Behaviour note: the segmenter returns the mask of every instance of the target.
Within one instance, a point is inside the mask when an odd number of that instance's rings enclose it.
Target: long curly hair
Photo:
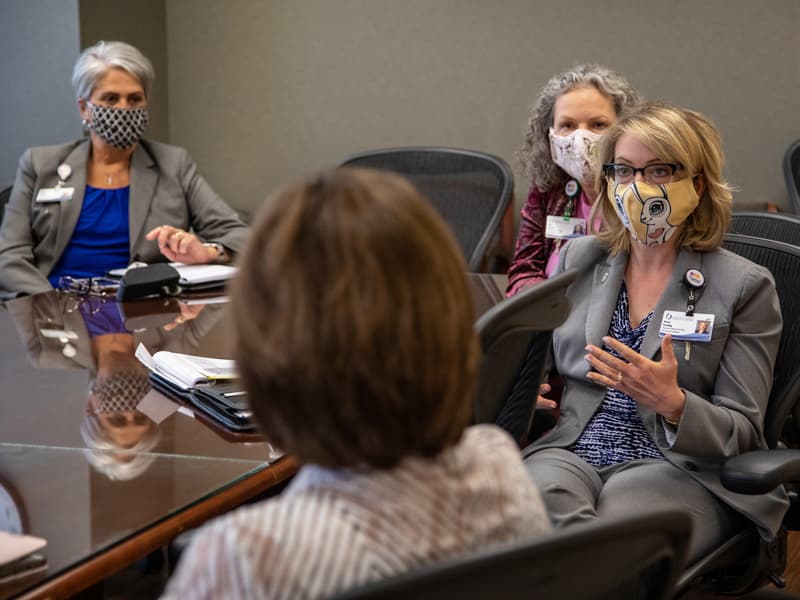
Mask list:
[[[639,94],[624,77],[609,69],[595,64],[582,64],[551,78],[545,86],[531,109],[525,133],[525,141],[516,154],[516,159],[524,179],[545,193],[564,183],[569,176],[552,161],[549,137],[549,130],[554,120],[554,106],[557,99],[564,94],[578,87],[594,86],[599,92],[611,99],[618,116],[637,106],[641,101]]]

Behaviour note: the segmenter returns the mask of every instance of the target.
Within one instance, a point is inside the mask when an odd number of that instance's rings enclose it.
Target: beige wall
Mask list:
[[[20,156],[29,146],[59,143],[79,136],[81,132],[80,121],[70,81],[70,73],[78,51],[78,11],[77,0],[0,0],[0,79],[3,83],[0,106],[0,189],[13,184]]]
[[[168,142],[169,134],[168,116],[170,112],[167,92],[168,86],[166,16],[165,0],[79,0],[80,44],[81,50],[101,40],[111,40],[124,41],[135,46],[150,59],[153,64],[156,75],[150,106],[150,122],[146,136],[154,139]]]
[[[451,145],[486,150],[510,160],[521,139],[528,107],[549,76],[578,62],[597,61],[625,73],[647,97],[665,99],[707,112],[722,130],[729,159],[728,178],[741,189],[735,198],[738,208],[769,200],[788,206],[781,170],[782,154],[790,141],[800,136],[800,3],[795,0],[670,0],[538,0],[271,0],[166,0],[171,142],[188,147],[212,184],[235,207],[253,210],[272,187],[308,171],[336,164],[350,153],[374,147],[411,144]]]

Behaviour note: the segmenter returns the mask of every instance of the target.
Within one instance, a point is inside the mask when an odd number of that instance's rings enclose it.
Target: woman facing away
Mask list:
[[[58,286],[62,277],[80,278],[103,276],[111,269],[126,267],[131,261],[177,261],[191,264],[229,261],[243,244],[247,229],[235,213],[210,187],[198,172],[196,165],[183,148],[141,139],[149,121],[149,102],[154,76],[152,63],[134,47],[124,42],[100,42],[84,51],[76,61],[72,79],[82,122],[89,136],[61,145],[30,148],[23,154],[0,230],[0,300],[47,291]]]
[[[639,104],[639,95],[626,79],[609,69],[596,65],[579,65],[550,79],[533,106],[526,131],[525,142],[518,152],[518,160],[523,169],[523,175],[530,185],[528,198],[521,212],[520,228],[513,260],[509,270],[508,296],[551,275],[557,266],[559,249],[565,240],[582,235],[590,230],[589,214],[595,195],[591,162],[598,141],[604,132],[615,123],[619,115]]]
[[[782,325],[780,306],[770,271],[721,248],[731,215],[731,194],[723,176],[723,156],[720,137],[712,123],[699,113],[660,103],[650,103],[618,121],[605,135],[599,146],[598,200],[604,226],[597,235],[572,240],[561,249],[558,270],[577,269],[578,277],[567,291],[573,309],[565,323],[554,331],[553,342],[554,369],[565,382],[558,425],[524,451],[531,478],[538,484],[555,527],[567,527],[600,518],[656,507],[678,507],[691,512],[694,527],[689,553],[690,561],[702,556],[748,519],[769,539],[776,533],[788,504],[783,488],[761,496],[739,495],[724,489],[718,474],[725,459],[746,451],[766,447],[763,425]],[[696,328],[704,320],[705,336],[697,336]]]
[[[232,295],[236,340],[235,358],[255,417],[268,440],[305,463],[283,495],[233,512],[204,528],[193,541],[166,591],[167,598],[317,598],[473,550],[551,531],[541,498],[526,473],[515,443],[501,429],[488,425],[468,427],[479,358],[472,305],[461,251],[445,224],[412,185],[396,175],[356,169],[339,169],[280,190],[267,201],[244,252]]]

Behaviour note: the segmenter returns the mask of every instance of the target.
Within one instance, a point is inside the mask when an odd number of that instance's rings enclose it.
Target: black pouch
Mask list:
[[[179,283],[180,276],[177,270],[165,263],[156,263],[143,267],[128,269],[122,279],[117,294],[117,301],[121,302],[157,296],[173,296],[179,294],[181,290]]]

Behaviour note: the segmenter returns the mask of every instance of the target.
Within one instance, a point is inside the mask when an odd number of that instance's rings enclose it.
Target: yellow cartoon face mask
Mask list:
[[[653,246],[665,243],[699,204],[699,198],[691,177],[679,181],[665,184],[650,184],[643,182],[634,182],[627,184],[609,184],[607,188],[607,196],[614,206],[618,215],[635,240],[648,246]]]

